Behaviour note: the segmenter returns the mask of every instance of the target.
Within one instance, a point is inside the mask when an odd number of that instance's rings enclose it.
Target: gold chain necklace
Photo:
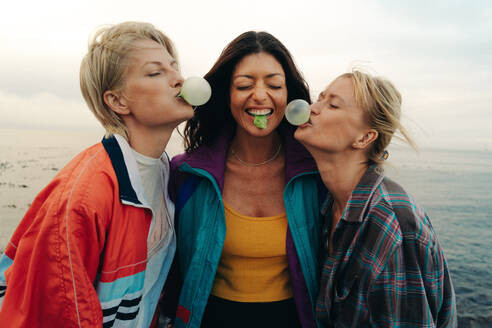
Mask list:
[[[241,159],[236,153],[233,148],[231,148],[231,152],[236,159],[242,164],[246,166],[253,167],[260,166],[271,162],[277,158],[280,153],[281,148],[282,144],[280,143],[278,148],[274,155],[271,158],[259,163],[249,163]]]

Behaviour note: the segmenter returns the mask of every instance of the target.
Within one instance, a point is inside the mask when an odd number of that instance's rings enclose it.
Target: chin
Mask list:
[[[246,132],[250,135],[256,137],[262,137],[270,135],[270,134],[276,130],[268,128],[266,129],[259,129],[255,127],[254,129],[247,129]]]
[[[195,113],[193,109],[191,108],[189,113],[190,114],[186,116],[185,120],[187,120],[193,118]]]
[[[299,135],[300,135],[299,130],[297,127],[294,133],[294,137],[296,140],[300,140]]]
[[[190,105],[190,107],[183,111],[183,121],[185,121],[191,119],[194,115],[194,110]]]
[[[304,131],[301,129],[297,128],[294,134],[294,138],[301,143],[304,144],[305,142],[306,137]]]

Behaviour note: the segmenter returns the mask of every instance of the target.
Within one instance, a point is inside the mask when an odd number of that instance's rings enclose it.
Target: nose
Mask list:
[[[253,93],[252,96],[254,100],[259,102],[264,101],[267,97],[267,92],[264,86],[257,86],[253,89]]]
[[[183,85],[184,79],[181,74],[178,70],[174,71],[176,72],[174,77],[172,81],[173,87],[181,87]]]
[[[311,103],[310,110],[312,114],[317,114],[315,115],[319,114],[320,107],[318,102],[316,102],[312,104]]]

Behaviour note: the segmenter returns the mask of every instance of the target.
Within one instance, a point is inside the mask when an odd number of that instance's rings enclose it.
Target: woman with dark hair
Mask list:
[[[211,99],[197,110],[193,119],[187,122],[185,130],[185,150],[189,153],[204,144],[209,144],[221,134],[224,127],[236,125],[230,109],[230,93],[233,71],[240,60],[247,55],[264,53],[272,56],[283,68],[285,88],[287,92],[287,102],[296,99],[304,99],[310,103],[309,87],[298,70],[288,49],[270,33],[249,31],[241,35],[231,42],[223,51],[219,58],[209,72],[205,75],[205,79],[211,84],[213,90]],[[281,109],[283,114],[285,108]]]
[[[198,108],[194,118],[187,123],[185,130],[186,153],[175,157],[172,161],[170,193],[176,202],[176,217],[179,277],[182,281],[175,323],[176,327],[301,327],[315,327],[314,305],[318,287],[318,243],[321,227],[318,221],[321,197],[319,191],[324,190],[313,160],[305,148],[293,138],[294,128],[283,119],[287,102],[298,97],[310,102],[308,86],[294,63],[290,53],[280,41],[268,33],[251,31],[240,35],[225,48],[215,64],[205,77],[212,86],[212,97],[207,104]]]

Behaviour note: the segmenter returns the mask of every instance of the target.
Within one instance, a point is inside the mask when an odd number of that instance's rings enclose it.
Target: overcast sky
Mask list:
[[[226,44],[242,32],[249,30],[262,30],[272,33],[289,48],[310,86],[314,98],[334,78],[350,69],[352,65],[361,65],[393,81],[403,95],[405,121],[420,147],[435,147],[492,150],[492,1],[486,1],[382,1],[317,1],[313,0],[283,1],[254,0],[242,1],[193,1],[189,0],[161,1],[76,1],[28,0],[3,2],[0,15],[0,126],[97,129],[99,124],[87,108],[80,94],[78,80],[79,64],[87,48],[88,37],[98,26],[130,20],[151,22],[173,39],[178,50],[183,76],[202,75],[208,71]]]

